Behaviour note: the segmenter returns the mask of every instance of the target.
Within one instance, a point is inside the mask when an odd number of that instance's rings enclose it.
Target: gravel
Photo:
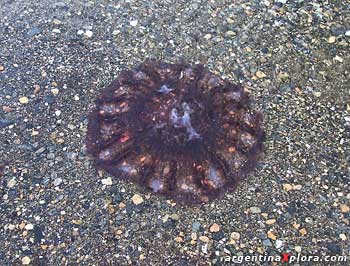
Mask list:
[[[306,255],[349,255],[350,221],[350,90],[350,24],[348,12],[350,5],[349,1],[223,1],[109,1],[1,1],[0,13],[0,265],[134,265],[219,265],[223,256],[292,253]],[[162,59],[173,63],[180,60],[207,65],[215,73],[247,87],[255,99],[254,105],[264,113],[266,134],[265,155],[254,173],[242,181],[235,192],[227,193],[224,198],[202,206],[179,206],[133,185],[96,171],[86,155],[84,143],[88,113],[98,92],[118,76],[121,70],[148,59]],[[345,265],[334,261],[333,265]]]

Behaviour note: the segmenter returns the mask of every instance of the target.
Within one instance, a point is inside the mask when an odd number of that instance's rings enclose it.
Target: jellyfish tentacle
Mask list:
[[[116,175],[120,178],[130,181],[141,184],[140,179],[141,181],[145,173],[144,169],[152,168],[152,159],[150,156],[146,155],[138,150],[130,150],[117,160],[111,161],[104,163],[103,168],[112,175]]]
[[[112,141],[113,142],[117,141],[120,137],[125,131],[125,122],[124,124],[121,120],[115,121],[117,120],[109,121],[104,120],[100,122],[99,129],[99,133],[101,137],[102,143],[101,141],[101,146],[108,145],[108,143]]]
[[[130,134],[130,132],[126,131],[119,135],[119,136],[116,141],[115,141],[111,143],[105,143],[101,144],[101,147],[98,154],[98,160],[103,161],[110,161],[118,159],[130,150],[134,144],[134,140]]]
[[[172,182],[176,173],[176,162],[173,161],[157,159],[153,167],[153,172],[146,177],[145,180],[146,187],[148,187],[153,192],[163,194],[167,193],[171,193],[173,186]]]
[[[88,133],[86,137],[86,146],[88,154],[93,155],[91,156],[96,157],[98,153],[99,147],[101,142],[100,127],[100,120],[98,115],[97,108],[95,108],[90,112],[89,116],[87,128]]]

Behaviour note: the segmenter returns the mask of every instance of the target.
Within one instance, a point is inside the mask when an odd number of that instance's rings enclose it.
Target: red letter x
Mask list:
[[[289,253],[282,253],[282,258],[281,262],[289,262],[289,257],[292,255]]]

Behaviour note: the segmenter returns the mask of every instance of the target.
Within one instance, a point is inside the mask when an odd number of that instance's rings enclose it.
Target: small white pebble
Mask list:
[[[131,198],[132,202],[136,205],[140,205],[139,204],[143,203],[144,200],[143,199],[140,195],[136,194]]]
[[[130,23],[130,25],[134,27],[137,26],[138,22],[137,20],[131,20]]]
[[[60,178],[56,178],[53,183],[54,186],[58,186],[64,181]]]
[[[343,58],[337,55],[334,57],[334,60],[339,62],[342,63],[343,62]]]
[[[105,185],[109,186],[113,184],[113,182],[111,178],[112,177],[107,177],[109,178],[102,179],[101,182],[104,186]]]
[[[14,224],[9,224],[8,227],[9,230],[14,230],[16,228]]]
[[[60,91],[56,88],[52,88],[54,89],[51,89],[51,93],[54,95],[57,95],[59,92]]]
[[[19,98],[19,102],[22,104],[26,104],[30,101],[29,100],[26,96],[21,97]]]
[[[13,178],[7,183],[7,187],[11,188],[15,186],[16,184],[16,180],[17,179]]]
[[[53,19],[53,24],[57,25],[61,24],[61,21],[57,19]]]
[[[212,35],[211,37],[211,33],[210,35],[209,33],[205,35],[204,38],[205,39],[207,40],[211,39]]]
[[[34,227],[33,224],[27,224],[25,227],[26,230],[33,230]]]
[[[55,113],[56,116],[60,116],[61,115],[61,111],[60,110],[56,110]]]
[[[277,249],[282,248],[284,244],[282,240],[276,240],[275,245]]]
[[[231,239],[238,241],[240,238],[240,233],[238,232],[232,232],[230,236]]]
[[[328,39],[328,43],[332,44],[336,42],[336,37],[334,36],[330,36]]]
[[[29,265],[31,261],[31,260],[28,256],[24,256],[26,257],[23,257],[21,261],[22,261],[22,265]]]
[[[84,31],[82,30],[78,30],[77,34],[80,35],[84,34]]]
[[[301,253],[302,249],[302,247],[300,246],[295,246],[294,248],[296,252]]]
[[[68,129],[73,130],[75,129],[75,126],[73,124],[69,124],[67,125]]]
[[[91,30],[86,30],[84,34],[85,37],[90,38],[92,37],[93,33]]]
[[[348,239],[347,238],[346,235],[342,233],[342,234],[339,235],[340,239],[344,241]]]

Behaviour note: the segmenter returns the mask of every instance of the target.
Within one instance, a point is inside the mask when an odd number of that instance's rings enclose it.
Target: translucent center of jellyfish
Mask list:
[[[118,169],[127,174],[128,174],[132,175],[137,174],[137,169],[131,165],[129,165],[125,164],[127,165],[122,165],[119,167],[118,168]]]
[[[208,179],[213,182],[216,187],[223,185],[223,180],[218,173],[218,170],[212,166],[210,166],[208,175]]]
[[[164,93],[168,93],[172,91],[173,91],[173,89],[168,87],[167,85],[162,85],[158,91],[159,92]]]
[[[154,180],[151,180],[150,185],[151,189],[155,192],[161,191],[163,188],[163,184],[160,180],[156,179],[152,179]]]
[[[190,115],[193,111],[185,101],[183,104],[182,102],[183,116],[179,115],[177,109],[175,108],[172,109],[170,115],[170,120],[175,128],[179,128],[183,127],[187,129],[186,130],[188,134],[188,140],[197,139],[201,139],[201,137],[192,126],[191,123]]]

